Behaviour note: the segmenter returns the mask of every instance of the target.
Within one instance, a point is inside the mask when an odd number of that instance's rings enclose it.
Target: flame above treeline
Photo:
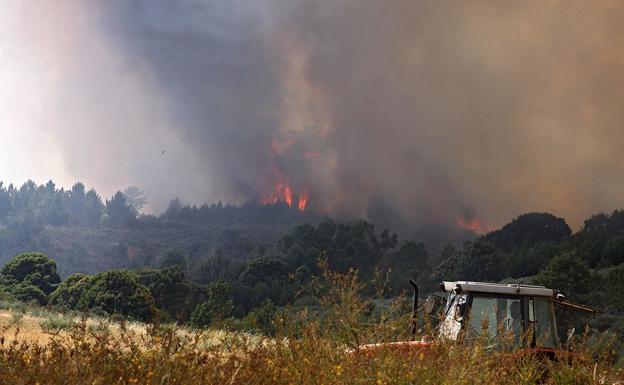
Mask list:
[[[308,205],[308,194],[305,190],[297,191],[287,181],[286,176],[278,170],[277,175],[273,184],[273,190],[268,193],[263,194],[261,201],[264,204],[275,204],[279,202],[283,202],[290,207],[296,207],[300,212],[304,212]]]
[[[482,220],[475,216],[476,217],[467,218],[463,216],[456,217],[456,223],[459,228],[481,235],[492,231],[496,229],[495,226],[483,223]]]

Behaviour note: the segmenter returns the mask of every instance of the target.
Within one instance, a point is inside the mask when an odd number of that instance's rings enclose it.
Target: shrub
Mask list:
[[[77,305],[81,309],[100,309],[110,314],[121,314],[135,319],[144,320],[149,320],[155,312],[155,305],[154,300],[148,288],[141,284],[134,273],[124,270],[113,270],[108,272],[96,274],[89,280],[88,284],[83,290]]]
[[[0,271],[5,285],[10,284],[16,284],[25,283],[36,287],[46,295],[50,294],[61,281],[57,271],[56,262],[43,254],[33,253],[28,254],[22,254],[15,257],[6,264]]]
[[[76,308],[84,291],[90,286],[91,277],[81,273],[77,273],[71,275],[64,281],[58,287],[50,296],[50,303],[54,305],[63,306],[72,309]]]
[[[41,305],[47,304],[48,296],[39,287],[24,282],[10,286],[6,289],[18,300],[24,302],[36,302]]]
[[[189,323],[190,326],[196,328],[207,328],[218,323],[231,315],[233,308],[233,304],[228,294],[228,285],[223,281],[218,281],[210,286],[208,290],[208,300],[197,305],[191,316]]]
[[[71,329],[74,324],[73,319],[61,316],[51,316],[44,320],[40,322],[40,326],[43,331],[48,332],[55,332],[67,330]]]

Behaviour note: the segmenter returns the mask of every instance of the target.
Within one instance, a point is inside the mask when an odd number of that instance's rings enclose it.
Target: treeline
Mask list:
[[[299,222],[305,219],[309,220],[318,217],[311,212],[304,213],[283,203],[269,204],[261,204],[250,202],[240,205],[218,203],[214,204],[204,204],[198,207],[184,204],[178,199],[172,199],[164,212],[156,217],[138,214],[147,202],[145,195],[137,187],[130,187],[124,191],[119,191],[104,201],[93,188],[87,191],[81,182],[75,183],[71,189],[58,188],[52,180],[41,186],[32,181],[28,181],[18,188],[13,185],[6,186],[0,181],[0,223],[63,226],[71,225],[78,226],[95,226],[99,225],[124,226],[132,226],[142,219],[147,220],[161,219],[167,221],[192,222],[218,224],[257,223],[274,222],[285,223]]]
[[[156,257],[163,254],[170,248],[178,249],[193,259],[201,259],[219,250],[228,258],[247,260],[259,246],[272,247],[283,233],[296,224],[306,222],[319,222],[318,216],[311,211],[303,213],[282,203],[265,205],[256,203],[237,205],[219,203],[196,206],[182,204],[179,199],[173,199],[166,210],[158,216],[141,214],[141,210],[147,202],[145,195],[136,187],[131,187],[104,200],[94,189],[87,190],[82,183],[77,183],[70,189],[59,188],[51,181],[43,185],[28,181],[20,187],[0,185],[0,261],[5,262],[14,255],[35,250],[51,255],[58,261],[62,277],[75,272],[95,272],[120,267],[157,266]]]
[[[197,285],[187,280],[183,271],[175,266],[159,269],[113,270],[92,275],[77,273],[70,276],[62,282],[57,272],[55,261],[42,254],[30,253],[17,256],[8,262],[0,271],[0,297],[4,300],[16,300],[54,306],[60,309],[70,309],[90,312],[94,314],[120,316],[136,320],[151,321],[157,319],[168,322],[175,321],[186,323],[190,322],[196,309],[216,309],[214,304],[229,303],[224,282],[219,282],[206,286]],[[217,311],[223,312],[223,319],[230,312],[220,308],[204,317],[217,317]],[[209,318],[208,323],[214,319]]]

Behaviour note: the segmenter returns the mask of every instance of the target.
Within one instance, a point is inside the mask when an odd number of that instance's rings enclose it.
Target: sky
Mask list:
[[[517,2],[488,1],[348,0],[194,0],[26,1],[6,0],[0,3],[0,181],[19,183],[31,178],[41,184],[50,179],[69,188],[77,179],[106,196],[134,184],[146,192],[152,213],[161,211],[174,196],[190,203],[262,201],[306,197],[310,208],[344,218],[361,217],[390,219],[416,226],[474,224],[480,232],[501,225],[523,212],[547,211],[563,217],[576,229],[592,214],[624,207],[624,115],[622,91],[624,84],[624,4],[619,1],[546,0]]]

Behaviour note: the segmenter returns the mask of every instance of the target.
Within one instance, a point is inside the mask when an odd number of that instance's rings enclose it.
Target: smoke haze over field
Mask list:
[[[309,206],[341,216],[364,216],[381,211],[398,215],[410,223],[441,224],[471,223],[478,215],[483,230],[527,211],[550,211],[577,226],[590,214],[624,207],[624,111],[622,107],[624,82],[624,5],[621,1],[500,1],[312,0],[67,1],[9,2],[0,3],[0,162],[0,180],[53,179],[66,184],[78,179],[108,194],[136,184],[149,196],[151,209],[159,212],[174,195],[191,202],[270,200],[287,185],[294,195],[309,197]]]

